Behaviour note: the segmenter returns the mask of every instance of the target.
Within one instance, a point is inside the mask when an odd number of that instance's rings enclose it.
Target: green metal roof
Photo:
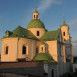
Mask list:
[[[39,19],[32,19],[28,24],[27,28],[45,28],[44,23],[43,25],[43,21],[42,23]]]
[[[45,62],[43,63],[48,63],[55,62],[51,56],[47,53],[38,53],[33,59],[33,61],[40,61],[41,60]]]
[[[58,36],[60,32],[60,29],[59,29],[55,31],[51,31],[45,32],[45,34],[39,39],[42,41],[48,41],[57,40]]]
[[[7,36],[6,35],[3,37],[7,38],[12,37],[17,37],[28,38],[33,39],[37,39],[30,31],[26,29],[19,26],[16,28],[16,29],[11,32],[12,33]],[[9,32],[10,32],[10,31],[9,30]]]

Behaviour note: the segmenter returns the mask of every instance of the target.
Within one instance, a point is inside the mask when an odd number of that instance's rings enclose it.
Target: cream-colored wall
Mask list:
[[[29,30],[38,38],[42,37],[45,32],[45,29],[43,28],[30,28],[27,30]],[[37,36],[37,31],[41,32],[40,33],[40,34],[41,35]]]
[[[18,58],[27,58],[28,56],[28,60],[32,60],[35,55],[36,49],[36,41],[29,39],[24,38],[20,38],[19,42],[18,43]],[[27,54],[22,54],[22,47],[24,44],[27,48]]]
[[[58,60],[57,56],[58,57],[57,49],[57,40],[53,41],[45,41],[46,44],[41,44],[40,40],[39,43],[38,41],[36,45],[39,49],[39,53],[44,53],[46,52],[44,51],[48,52],[55,61],[59,61]],[[46,47],[49,49],[45,50],[45,48]],[[41,47],[42,48],[43,46],[43,52],[42,51]]]
[[[36,41],[36,47],[39,48],[41,43],[41,41]]]
[[[18,38],[4,38],[6,39],[2,39],[2,44],[1,57],[1,62],[8,62],[11,61],[9,62],[13,61],[12,62],[17,60],[17,46]],[[5,46],[8,46],[8,54],[5,54]]]
[[[37,46],[39,49],[39,53],[46,53],[45,52],[45,51],[48,52],[55,61],[58,61],[57,56],[58,58],[57,47],[57,40],[53,41],[48,41],[44,42],[47,44],[41,44],[41,42],[37,42]],[[45,50],[45,47],[47,47],[47,50]],[[43,48],[43,52],[42,51],[42,46]]]
[[[12,62],[10,61],[14,62],[12,61],[17,61],[18,58],[25,58],[28,60],[32,60],[36,53],[36,41],[34,40],[23,38],[4,38],[6,39],[2,39],[2,45],[1,58],[2,63],[3,61],[6,62]],[[22,48],[24,44],[27,48],[26,54],[22,54]],[[3,47],[8,46],[9,47],[8,52],[8,54],[5,54],[5,48]],[[29,58],[27,58],[27,57],[28,57]]]
[[[55,61],[59,61],[58,60],[57,56],[58,58],[58,54],[57,50],[58,52],[57,45],[57,40],[53,41],[45,41],[46,44],[41,44],[41,42],[37,42],[37,46],[39,49],[39,53],[44,53],[46,52],[47,53],[48,52]],[[46,49],[48,50],[45,50],[45,48],[46,46],[47,48]],[[42,46],[43,48],[43,52],[42,51]]]
[[[46,41],[46,42],[48,45],[48,51],[49,53],[55,61],[58,61],[57,56],[58,58],[57,47],[57,40],[53,41]]]
[[[68,40],[69,38],[69,27],[67,26],[63,26],[61,27],[62,35],[63,39]],[[65,36],[64,37],[63,32],[65,32]]]

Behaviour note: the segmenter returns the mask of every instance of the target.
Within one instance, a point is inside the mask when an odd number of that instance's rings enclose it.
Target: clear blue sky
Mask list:
[[[61,26],[63,22],[63,17],[64,15],[67,24],[69,25],[70,29],[70,33],[72,37],[73,43],[73,49],[74,55],[76,54],[77,46],[77,33],[76,35],[77,31],[77,0],[0,0],[0,40],[4,35],[6,30],[10,30],[10,31],[14,30],[17,26],[19,23],[22,27],[26,28],[27,26],[27,25],[32,18],[34,16],[32,15],[36,7],[37,7],[37,9],[40,14],[40,20],[44,22],[45,26],[48,30],[54,30],[58,28],[59,28],[60,24]],[[1,46],[1,42],[0,45]],[[0,48],[1,50],[1,47]]]

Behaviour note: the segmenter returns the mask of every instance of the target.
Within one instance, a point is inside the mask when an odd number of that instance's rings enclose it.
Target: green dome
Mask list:
[[[54,61],[51,56],[47,53],[38,53],[33,59],[33,61],[40,61],[41,60],[45,62],[43,63],[47,63],[54,62]]]
[[[43,21],[42,23],[39,19],[32,19],[29,23],[27,27],[28,28],[45,28],[44,23],[43,25]]]

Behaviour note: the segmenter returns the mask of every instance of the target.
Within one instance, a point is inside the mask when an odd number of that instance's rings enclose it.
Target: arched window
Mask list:
[[[23,46],[22,54],[26,54],[26,46]]]
[[[41,48],[42,50],[43,53],[43,47]]]
[[[38,15],[36,15],[36,19],[38,19]]]
[[[8,46],[6,46],[6,50],[5,54],[8,54]]]
[[[39,36],[39,31],[37,31],[37,36]]]
[[[65,32],[63,32],[63,36],[65,36]]]
[[[35,14],[34,17],[35,19]]]

